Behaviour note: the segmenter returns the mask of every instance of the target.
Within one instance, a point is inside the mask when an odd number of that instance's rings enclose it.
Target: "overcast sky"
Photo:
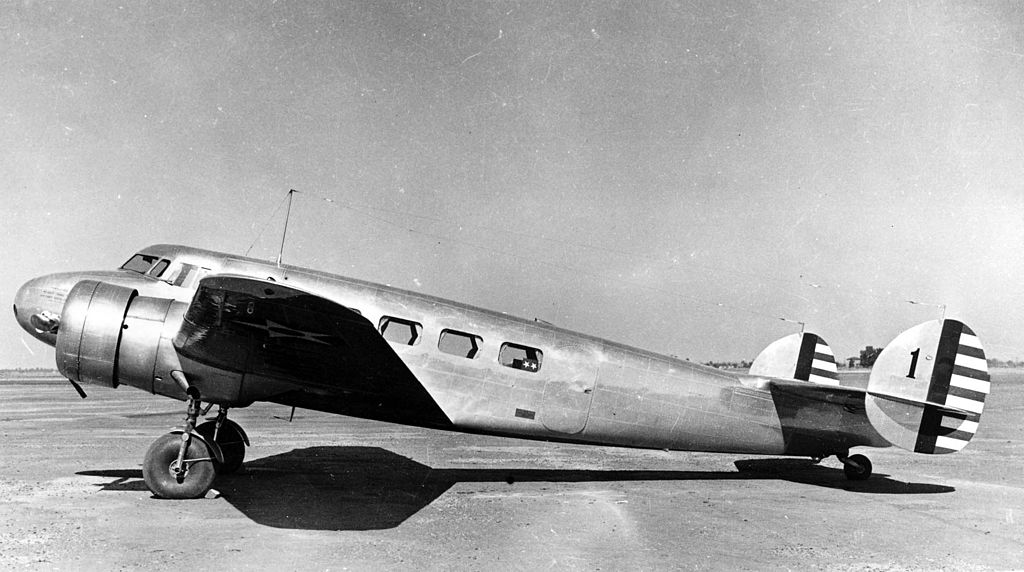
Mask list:
[[[691,359],[751,359],[768,343],[800,328],[779,318],[805,322],[844,358],[940,314],[937,308],[907,304],[908,299],[944,305],[979,334],[991,357],[1024,359],[1024,8],[1017,2],[693,3],[641,2],[376,2],[134,3],[0,2],[0,167],[2,220],[0,298],[10,304],[20,283],[54,271],[116,267],[143,245],[168,241],[229,252],[273,258],[280,238],[286,190],[304,191],[295,200],[284,261],[438,295]],[[0,366],[53,367],[53,351],[22,332],[9,312],[0,323]]]

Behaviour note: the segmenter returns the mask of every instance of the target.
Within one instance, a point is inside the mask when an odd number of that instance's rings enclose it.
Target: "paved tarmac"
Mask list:
[[[1024,569],[1024,372],[998,371],[978,435],[963,453],[945,456],[916,455],[895,449],[862,449],[873,461],[876,475],[866,482],[848,482],[835,458],[815,466],[804,460],[560,445],[421,430],[299,410],[289,424],[289,408],[263,404],[231,412],[253,440],[244,469],[236,475],[220,477],[209,497],[188,502],[153,499],[142,481],[141,460],[151,441],[181,422],[183,404],[130,389],[86,388],[90,397],[83,402],[67,383],[0,383],[0,569],[50,570],[283,569],[314,570],[548,570],[997,570]]]

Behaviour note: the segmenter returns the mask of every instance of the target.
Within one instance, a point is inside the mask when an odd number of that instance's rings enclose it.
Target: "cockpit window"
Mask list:
[[[135,255],[120,267],[123,269],[144,274],[148,271],[159,258],[159,257],[140,253]]]
[[[154,277],[159,278],[166,270],[170,264],[170,261],[166,259],[162,259],[156,264],[155,264],[149,274]]]

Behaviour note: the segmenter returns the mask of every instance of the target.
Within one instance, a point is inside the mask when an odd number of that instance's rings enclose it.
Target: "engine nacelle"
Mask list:
[[[171,341],[180,327],[186,304],[167,299],[142,296],[133,288],[92,280],[83,280],[72,289],[66,299],[56,340],[56,362],[61,374],[74,381],[113,387],[126,384],[154,393],[184,399],[184,391],[171,379],[170,372],[182,369]]]

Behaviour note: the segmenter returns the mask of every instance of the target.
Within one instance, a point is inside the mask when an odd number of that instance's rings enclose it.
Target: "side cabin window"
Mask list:
[[[530,372],[538,372],[541,367],[543,359],[543,352],[536,348],[507,342],[502,344],[499,354],[499,361],[503,366]]]
[[[482,342],[482,337],[473,334],[447,329],[443,329],[440,335],[438,343],[438,349],[445,353],[472,359],[476,357],[479,351],[479,347]]]
[[[201,267],[188,263],[183,263],[171,266],[171,270],[161,277],[166,282],[176,287],[191,288],[196,284],[210,272],[210,268]]]
[[[417,322],[395,317],[385,316],[380,319],[379,326],[379,330],[382,336],[388,341],[397,344],[410,345],[416,345],[419,341],[422,330],[422,325]]]
[[[184,283],[188,276],[195,267],[192,264],[182,263],[175,266],[168,274],[165,278],[165,281],[175,286],[180,286]]]

